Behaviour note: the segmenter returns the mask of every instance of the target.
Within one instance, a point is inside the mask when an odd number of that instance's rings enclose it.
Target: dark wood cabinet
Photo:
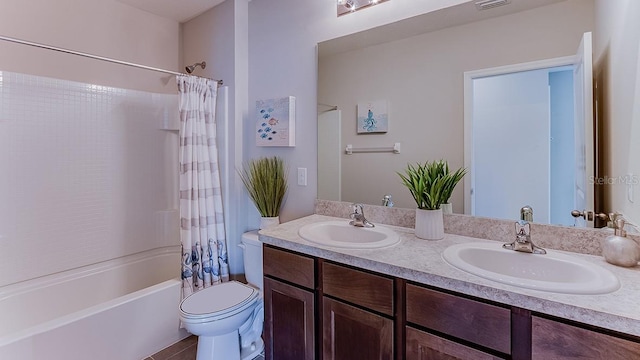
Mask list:
[[[500,358],[437,336],[426,332],[415,329],[411,327],[406,327],[406,360],[496,360]]]
[[[505,305],[415,283],[409,283],[405,280],[344,265],[268,245],[264,246],[265,353],[267,360],[405,360],[466,360],[503,359],[526,360],[589,359],[623,360],[640,359],[640,339],[568,321],[554,320],[526,309]]]
[[[323,360],[352,360],[356,359],[379,360],[393,360],[393,320],[353,306],[325,297],[323,301]]]
[[[271,247],[265,246],[263,253],[265,319],[264,328],[265,354],[267,359],[280,360],[316,360],[316,347],[315,262],[314,258],[286,251]]]
[[[322,276],[323,290],[325,295],[329,295],[343,300],[389,316],[393,316],[394,304],[394,282],[392,278],[370,273],[331,263],[325,262],[323,266]]]
[[[636,341],[631,341],[594,331],[536,316],[532,316],[532,359],[556,360],[563,359],[590,359],[613,360],[625,360],[640,359],[640,343]]]
[[[265,352],[268,359],[287,360],[310,360],[315,359],[315,325],[314,318],[315,314],[314,297],[313,292],[298,288],[266,277],[264,283],[265,319],[264,334],[266,342],[265,347]]]
[[[393,278],[356,269],[324,261],[322,269],[322,288],[324,293],[322,314],[323,324],[323,360],[346,360],[357,359],[390,360],[394,359],[394,282]]]
[[[500,307],[474,300],[410,284],[407,284],[407,302],[406,307],[407,321],[414,324],[491,349],[507,354],[511,354],[511,312],[509,308]]]

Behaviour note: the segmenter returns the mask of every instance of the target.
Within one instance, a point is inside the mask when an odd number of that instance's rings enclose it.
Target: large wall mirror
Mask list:
[[[576,145],[574,137],[560,144],[560,135],[549,132],[558,125],[550,120],[550,113],[564,112],[563,107],[549,107],[551,95],[566,87],[571,99],[564,115],[573,119],[582,115],[573,113],[575,90],[571,86],[576,73],[572,63],[581,46],[584,34],[595,31],[596,7],[593,0],[513,0],[510,5],[479,12],[471,2],[318,44],[318,198],[381,205],[384,195],[391,194],[396,207],[412,208],[416,207],[407,189],[402,186],[397,172],[403,172],[408,163],[445,159],[453,169],[468,165],[472,144],[465,129],[469,109],[465,110],[465,99],[470,97],[465,88],[465,75],[525,64],[551,62],[534,81],[533,71],[520,71],[520,86],[526,92],[518,93],[511,80],[475,85],[476,90],[503,84],[501,91],[508,101],[485,110],[482,134],[484,143],[502,146],[492,150],[509,156],[488,155],[473,164],[475,174],[482,174],[489,179],[501,179],[493,184],[494,193],[479,187],[474,190],[475,204],[505,203],[495,194],[502,193],[513,201],[498,213],[470,212],[471,192],[469,180],[457,187],[452,198],[454,212],[510,219],[518,218],[520,206],[531,205],[534,209],[534,221],[573,226],[575,222],[569,213],[578,202],[567,200],[561,216],[553,216],[549,199],[564,191],[552,185],[577,175],[575,155],[573,162],[563,163],[552,148],[565,147],[598,147],[593,136],[586,144]],[[363,133],[357,129],[358,107],[371,102],[384,104],[388,119],[388,129],[384,132]],[[536,141],[530,126],[535,121],[545,122],[546,135]],[[524,127],[509,129],[493,119],[500,118],[526,123]],[[372,151],[348,155],[344,148],[350,144],[354,148]],[[541,84],[536,93],[528,93],[536,82]],[[392,151],[395,143],[400,143],[400,153]],[[505,193],[506,186],[497,184],[510,184],[511,193]],[[539,120],[531,115],[537,113],[546,116]],[[489,98],[476,94],[475,100]],[[542,188],[543,193],[535,193],[534,188]],[[572,133],[575,127],[562,130]],[[513,108],[520,105],[519,113]]]

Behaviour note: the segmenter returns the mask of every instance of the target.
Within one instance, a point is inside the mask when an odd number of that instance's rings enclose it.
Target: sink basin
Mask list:
[[[525,253],[504,249],[497,243],[468,243],[453,245],[444,250],[442,256],[447,263],[459,269],[490,280],[525,288],[551,292],[573,294],[603,294],[615,291],[620,287],[619,281],[615,275],[606,269],[576,257],[548,250],[546,255]]]
[[[344,248],[365,249],[369,249],[380,248],[395,245],[400,241],[398,234],[386,227],[377,225],[373,228],[366,228],[349,225],[348,220],[343,221],[328,221],[304,225],[299,229],[298,234],[304,239],[311,242],[327,246]]]

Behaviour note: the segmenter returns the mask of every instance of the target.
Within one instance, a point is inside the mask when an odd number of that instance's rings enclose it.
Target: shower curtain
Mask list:
[[[181,75],[176,77],[179,91],[180,135],[180,152],[179,156],[180,166],[179,193],[180,209],[180,234],[182,246],[182,289],[183,297],[219,282],[228,280],[229,275],[223,211],[216,139],[215,109],[216,105],[217,81],[191,76]]]

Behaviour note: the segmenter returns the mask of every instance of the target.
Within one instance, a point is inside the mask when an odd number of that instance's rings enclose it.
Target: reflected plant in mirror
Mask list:
[[[408,164],[404,174],[398,173],[404,186],[409,190],[416,204],[419,209],[432,210],[440,209],[442,205],[448,203],[452,193],[456,186],[466,173],[466,169],[460,168],[451,174],[448,163],[443,160],[430,162],[428,161],[423,164],[418,163],[414,165]]]

